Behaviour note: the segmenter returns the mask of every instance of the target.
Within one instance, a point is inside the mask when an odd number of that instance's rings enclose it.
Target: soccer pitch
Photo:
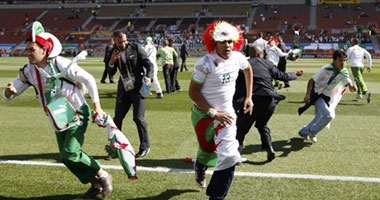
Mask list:
[[[331,128],[322,130],[318,136],[318,143],[314,144],[302,140],[297,134],[299,129],[313,118],[314,108],[307,110],[302,116],[298,116],[297,110],[302,104],[307,82],[320,67],[331,62],[333,59],[300,59],[296,62],[288,62],[287,70],[303,69],[305,74],[297,80],[290,82],[291,87],[278,90],[286,99],[280,102],[268,125],[271,129],[273,144],[277,158],[271,162],[266,162],[266,152],[261,151],[260,138],[254,126],[246,137],[243,155],[249,161],[236,167],[236,174],[226,199],[235,200],[272,199],[380,199],[379,189],[380,185],[380,137],[378,137],[380,109],[380,60],[374,60],[372,71],[364,74],[364,79],[372,95],[370,105],[363,99],[356,101],[354,93],[347,92],[336,109],[336,117],[331,124]],[[198,188],[194,182],[194,175],[192,171],[192,164],[185,162],[185,157],[195,157],[197,149],[196,137],[190,119],[190,111],[192,103],[187,94],[193,64],[199,58],[189,58],[187,63],[190,67],[188,72],[178,72],[178,78],[183,91],[168,95],[161,99],[155,99],[155,93],[146,100],[146,117],[151,144],[151,152],[147,157],[137,160],[138,170],[138,180],[128,180],[117,159],[106,161],[102,158],[106,155],[104,148],[107,141],[106,131],[94,124],[89,125],[83,148],[85,152],[99,160],[104,167],[113,175],[114,192],[106,199],[164,200],[169,199],[187,200],[206,199],[205,190]],[[89,184],[84,185],[65,167],[60,164],[56,139],[47,119],[35,96],[34,90],[30,88],[12,101],[0,101],[0,199],[74,199],[89,188]],[[13,81],[21,67],[27,63],[27,58],[0,58],[0,90],[2,91],[8,82]],[[103,109],[113,116],[116,96],[116,84],[97,84]],[[89,58],[78,63],[94,76],[99,83],[104,69],[103,58]],[[139,140],[131,109],[124,121],[123,131],[137,151]],[[164,88],[162,69],[160,66],[159,76],[161,87]],[[206,178],[209,182],[211,167]]]

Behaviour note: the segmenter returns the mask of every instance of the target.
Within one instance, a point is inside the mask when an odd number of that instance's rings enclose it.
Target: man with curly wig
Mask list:
[[[247,95],[244,102],[244,113],[252,113],[253,104],[251,99],[252,91],[252,72],[251,67],[246,58],[239,52],[240,48],[244,41],[241,30],[226,22],[223,21],[210,24],[203,37],[203,41],[209,53],[196,62],[189,89],[189,95],[194,103],[191,115],[192,122],[196,132],[199,145],[196,161],[194,165],[195,175],[195,180],[198,186],[204,188],[206,187],[205,172],[208,167],[215,167],[209,184],[206,193],[211,199],[224,199],[231,184],[234,175],[235,165],[241,161],[241,159],[238,149],[239,144],[236,138],[236,116],[232,105],[232,101],[235,90],[235,83],[240,69],[244,71]]]

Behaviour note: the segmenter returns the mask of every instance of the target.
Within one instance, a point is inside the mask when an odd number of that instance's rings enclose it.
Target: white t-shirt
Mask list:
[[[65,78],[73,83],[79,82],[84,84],[87,88],[91,97],[93,103],[100,102],[99,98],[96,82],[93,76],[80,67],[76,64],[73,64],[67,71],[64,77]],[[62,86],[59,80],[59,88],[58,96],[66,96],[75,109],[78,110],[83,104],[86,101],[83,95],[76,85],[74,85],[66,81],[62,81]],[[28,64],[24,69],[24,74],[29,82],[39,91],[37,76],[36,78],[36,67],[32,64]],[[30,85],[22,82],[19,75],[13,83],[13,84],[17,91],[18,92],[7,99],[4,94],[3,97],[8,100],[13,98],[19,95],[25,91]],[[56,62],[60,71],[65,71],[71,61],[63,57],[57,56],[56,58]],[[50,91],[47,79],[42,72],[40,74],[43,92]],[[47,67],[42,68],[49,74],[51,74],[50,69],[51,68]],[[42,102],[39,98],[41,104],[42,106]],[[46,97],[44,98],[46,103]]]
[[[228,59],[224,59],[219,56],[214,52],[206,55],[196,62],[194,68],[192,80],[198,83],[203,84],[201,89],[201,93],[212,107],[217,110],[226,112],[230,113],[234,113],[232,102],[233,96],[235,92],[235,83],[238,76],[239,69],[243,70],[248,67],[248,62],[246,58],[239,52],[233,51]]]
[[[354,45],[347,50],[346,55],[347,53],[347,58],[350,59],[351,63],[351,67],[364,67],[364,56],[367,60],[367,65],[370,69],[372,65],[372,61],[371,54],[367,51],[358,45]]]
[[[266,54],[267,54],[266,59],[271,62],[274,66],[277,66],[279,62],[280,57],[288,56],[288,53],[281,52],[283,51],[275,45],[273,46],[268,45],[265,50]]]
[[[154,66],[156,68],[157,68],[156,57],[157,51],[154,45],[153,45],[149,43],[145,46],[144,50],[146,51],[147,55],[147,56]]]
[[[347,76],[342,73],[338,73],[335,77],[336,78],[332,78],[334,75],[334,70],[330,70],[333,68],[332,64],[329,64],[324,66],[312,77],[315,82],[315,86],[314,91],[319,94],[323,94],[329,97],[331,96],[332,89],[338,84],[342,81],[342,84],[345,86],[350,83],[352,83],[352,82],[348,75],[348,69],[344,69],[347,70]]]

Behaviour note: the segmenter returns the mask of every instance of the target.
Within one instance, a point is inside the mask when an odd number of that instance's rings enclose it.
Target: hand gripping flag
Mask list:
[[[93,112],[92,116],[93,122],[97,124],[100,127],[107,128],[108,134],[108,143],[105,148],[112,158],[118,158],[121,164],[129,179],[137,179],[136,163],[134,150],[128,139],[126,137],[117,127],[112,119],[108,113],[104,117],[95,112]]]
[[[287,59],[291,61],[295,61],[299,58],[301,57],[302,53],[302,49],[293,49],[288,52],[289,53]]]

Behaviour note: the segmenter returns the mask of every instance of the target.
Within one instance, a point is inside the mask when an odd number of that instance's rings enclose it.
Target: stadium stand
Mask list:
[[[195,53],[204,52],[204,48],[201,41],[202,35],[208,24],[216,20],[225,20],[233,24],[240,26],[250,43],[256,39],[256,33],[260,31],[265,33],[267,39],[281,33],[288,47],[292,47],[295,29],[300,32],[300,43],[305,52],[318,53],[326,53],[327,50],[337,48],[346,48],[353,37],[358,37],[362,40],[362,44],[372,53],[379,53],[379,32],[380,5],[370,0],[361,0],[361,4],[319,4],[312,7],[303,0],[262,0],[250,1],[228,0],[199,0],[195,1],[185,0],[102,0],[93,1],[83,0],[55,1],[33,1],[29,0],[19,1],[0,1],[0,17],[7,20],[0,21],[0,48],[6,49],[8,53],[20,48],[30,27],[31,22],[38,20],[42,22],[47,30],[56,34],[71,52],[74,47],[93,48],[101,54],[104,47],[111,37],[113,31],[119,29],[127,32],[130,40],[142,42],[146,36],[153,36],[156,42],[168,37],[174,38],[180,44],[185,37],[190,39],[189,49]]]

